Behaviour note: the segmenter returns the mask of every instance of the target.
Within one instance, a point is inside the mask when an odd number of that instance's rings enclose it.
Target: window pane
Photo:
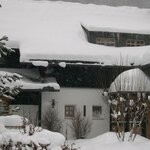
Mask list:
[[[101,116],[102,112],[102,107],[100,106],[93,106],[93,117],[99,118]]]
[[[72,105],[68,105],[66,106],[65,107],[65,117],[74,117],[74,107],[76,106]]]
[[[129,39],[126,41],[126,46],[141,46],[145,45],[145,42],[143,40]]]
[[[115,39],[113,38],[103,38],[97,37],[96,40],[96,44],[98,44],[108,46],[115,46]]]

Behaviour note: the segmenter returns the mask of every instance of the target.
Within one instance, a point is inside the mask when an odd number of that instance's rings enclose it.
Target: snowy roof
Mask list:
[[[18,71],[19,69],[5,69],[7,70],[11,72],[3,71],[5,70],[4,68],[2,72],[1,70],[0,72],[0,76],[8,75],[9,76],[16,75],[20,77],[20,80],[18,80],[10,82],[6,80],[4,79],[6,78],[3,79],[5,83],[3,84],[4,83],[0,83],[4,85],[3,86],[11,88],[14,88],[16,86],[21,86],[21,89],[26,90],[37,90],[50,91],[54,91],[52,90],[56,91],[60,90],[60,87],[55,78],[50,78],[47,82],[43,83],[39,82],[35,82],[28,78],[23,76],[20,76],[20,75],[16,73],[11,73],[14,72],[20,72]],[[23,69],[21,70],[25,72],[26,70],[27,69]],[[29,75],[29,70],[28,72],[25,73]],[[33,71],[32,74],[36,72],[34,71]]]
[[[129,92],[130,91],[132,92],[147,91],[145,92],[150,91],[150,79],[144,72],[139,69],[133,69],[126,71],[120,74],[114,81],[111,85],[109,90],[111,91],[109,92],[125,91]]]
[[[44,83],[37,82],[39,83],[35,82],[34,82],[30,80],[21,80],[16,83],[22,85],[22,89],[27,90],[25,89],[30,90],[28,89],[33,90],[33,89],[36,90],[51,91],[54,91],[52,90],[56,91],[60,90],[60,86],[59,85],[56,81],[55,79],[48,82]]]
[[[113,8],[109,11],[109,15],[107,12],[104,16],[104,14],[100,14],[100,16],[94,16],[90,18],[87,21],[86,19],[81,23],[87,30],[92,31],[99,31],[112,32],[127,33],[144,34],[150,34],[150,30],[149,26],[150,22],[145,19],[148,19],[148,13],[147,16],[145,16],[142,14],[140,14],[140,16],[137,16],[137,14],[133,15],[133,11],[137,11],[138,15],[139,15],[140,11],[140,9],[134,8],[127,9],[126,7],[120,7],[120,9],[124,10],[125,13],[123,14],[117,14],[118,10],[118,7],[117,9]],[[111,11],[113,13],[110,15]],[[131,12],[131,17],[130,15]],[[142,13],[142,11],[140,12]]]
[[[15,47],[18,45],[20,49],[20,55],[21,53],[20,62],[26,62],[36,60],[59,60],[64,61],[68,60],[81,61],[89,61],[104,62],[104,65],[113,65],[120,64],[120,58],[124,63],[124,65],[130,65],[131,61],[136,65],[142,64],[146,64],[150,63],[150,46],[137,47],[131,48],[132,47],[123,48],[107,47],[89,43],[87,42],[85,34],[81,26],[82,22],[90,27],[94,27],[94,29],[98,27],[102,30],[113,30],[115,29],[119,31],[121,30],[125,32],[136,32],[141,33],[150,34],[150,9],[141,9],[134,7],[119,7],[101,6],[90,4],[83,4],[75,3],[43,1],[23,0],[1,0],[2,7],[0,9],[0,16],[1,20],[0,29],[0,36],[7,35],[9,38],[10,42],[15,43]],[[124,61],[123,59],[119,56],[124,56]]]

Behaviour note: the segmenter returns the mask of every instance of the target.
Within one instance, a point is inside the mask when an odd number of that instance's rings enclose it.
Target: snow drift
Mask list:
[[[75,141],[75,146],[81,148],[81,150],[128,150],[141,150],[141,149],[145,150],[149,150],[150,144],[150,140],[147,139],[139,135],[136,138],[134,142],[129,142],[128,143],[127,138],[125,142],[119,142],[117,138],[115,133],[113,132],[107,132],[109,133],[104,133],[104,134],[94,138],[85,140],[79,140]],[[125,133],[128,134],[130,133]]]

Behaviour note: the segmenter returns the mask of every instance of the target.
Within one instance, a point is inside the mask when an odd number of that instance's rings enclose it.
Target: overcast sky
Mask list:
[[[135,6],[143,8],[150,8],[150,0],[61,0],[64,1],[77,2],[84,3],[88,3],[101,4],[105,5],[120,6],[120,5],[123,6],[121,5]],[[56,0],[50,0],[53,1],[58,1]]]

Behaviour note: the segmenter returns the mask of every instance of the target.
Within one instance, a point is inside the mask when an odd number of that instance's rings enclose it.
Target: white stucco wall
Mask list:
[[[57,110],[59,114],[59,116],[63,121],[63,129],[62,133],[68,138],[66,139],[73,139],[72,133],[70,128],[68,124],[70,123],[70,120],[65,118],[64,113],[64,109],[65,105],[75,105],[78,110],[79,108],[82,112],[83,110],[83,106],[86,105],[86,116],[90,118],[92,121],[93,122],[91,132],[88,137],[89,138],[97,136],[105,132],[109,131],[109,116],[108,107],[106,104],[104,99],[103,98],[99,89],[83,88],[60,88],[62,89],[58,92],[42,92],[42,113],[44,113],[48,107],[49,106],[51,106],[52,102],[51,104],[52,99],[55,99],[55,107]],[[102,117],[98,120],[93,120],[92,113],[92,107],[93,105],[97,105],[102,106]],[[66,134],[66,127],[67,129],[67,136]]]

